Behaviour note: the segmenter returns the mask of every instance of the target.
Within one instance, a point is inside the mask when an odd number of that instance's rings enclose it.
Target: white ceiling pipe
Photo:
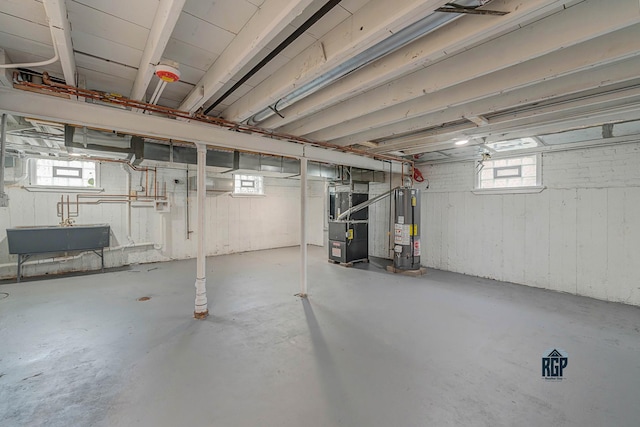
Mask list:
[[[0,64],[0,69],[28,68],[44,66],[49,65],[58,61],[59,57],[58,51],[55,42],[53,46],[54,50],[54,57],[44,61],[31,63],[18,63]]]
[[[167,82],[163,80],[159,80],[157,85],[149,101],[150,104],[156,104],[165,88],[167,84]]]

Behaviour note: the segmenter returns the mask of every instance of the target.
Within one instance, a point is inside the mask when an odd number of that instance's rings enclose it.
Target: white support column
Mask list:
[[[206,276],[205,227],[205,220],[206,184],[205,180],[206,170],[206,154],[207,150],[205,144],[196,144],[197,148],[197,247],[197,275],[195,284],[196,292],[194,316],[197,319],[205,319],[208,315],[208,311],[206,291]]]
[[[306,222],[307,214],[307,158],[300,158],[300,174],[301,178],[300,181],[301,217],[300,234],[301,240],[300,244],[301,250],[301,260],[300,277],[301,291],[299,296],[303,298],[307,298],[307,220]]]

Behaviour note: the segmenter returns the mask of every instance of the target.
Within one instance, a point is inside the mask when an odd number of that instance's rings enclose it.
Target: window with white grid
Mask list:
[[[541,185],[540,168],[540,159],[539,155],[530,155],[518,157],[495,159],[478,162],[477,167],[477,175],[476,188],[481,189],[501,189],[535,187]]]
[[[80,188],[90,188],[97,187],[97,166],[95,162],[85,161],[71,161],[47,159],[35,159],[31,171],[31,184],[39,186],[71,187]]]
[[[263,177],[254,175],[239,175],[234,175],[234,194],[239,195],[263,195],[264,193]]]

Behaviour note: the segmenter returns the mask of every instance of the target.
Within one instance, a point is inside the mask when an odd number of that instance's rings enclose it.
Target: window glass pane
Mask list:
[[[263,176],[245,175],[234,175],[234,194],[253,195],[263,195]]]
[[[32,184],[36,185],[70,187],[95,187],[97,183],[95,179],[96,175],[96,163],[85,161],[72,161],[41,159],[36,159],[34,170],[35,176],[32,176]]]
[[[522,157],[503,159],[489,160],[483,161],[483,167],[478,178],[478,188],[512,188],[532,186],[537,186],[537,175],[538,171],[536,166],[537,160],[537,155],[531,155]]]

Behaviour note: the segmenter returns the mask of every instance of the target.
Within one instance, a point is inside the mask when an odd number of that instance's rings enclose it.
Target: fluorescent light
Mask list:
[[[459,140],[455,142],[456,143],[454,144],[459,146],[467,144],[470,141],[466,139],[462,139],[464,140]]]

